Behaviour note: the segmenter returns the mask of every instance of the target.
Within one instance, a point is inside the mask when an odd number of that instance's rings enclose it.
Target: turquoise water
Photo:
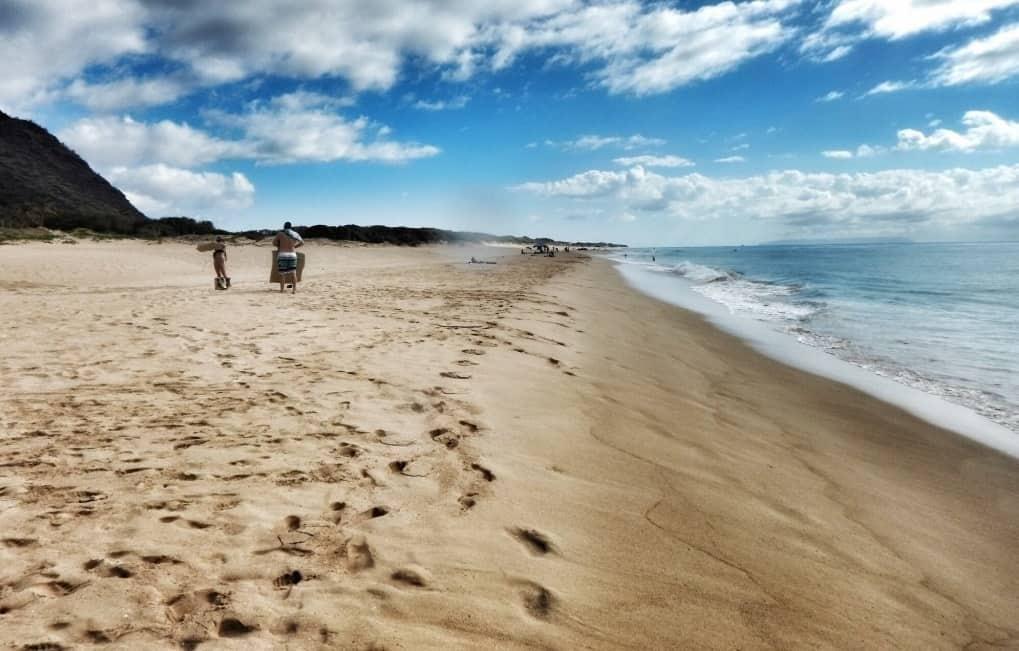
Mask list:
[[[627,265],[637,265],[657,276],[675,279],[675,292],[694,292],[726,308],[731,314],[765,323],[797,340],[876,374],[971,409],[1019,434],[1019,243],[962,243],[956,244],[778,245],[768,246],[635,249],[612,256]]]

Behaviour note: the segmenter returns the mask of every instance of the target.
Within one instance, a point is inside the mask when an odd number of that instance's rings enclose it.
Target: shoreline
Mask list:
[[[1019,642],[1013,615],[1019,608],[1019,462],[850,388],[772,361],[700,317],[630,288],[607,261],[572,254],[548,258],[479,249],[497,265],[462,264],[472,252],[459,247],[427,249],[309,247],[305,282],[296,296],[270,291],[264,251],[245,246],[230,250],[231,291],[210,288],[211,261],[183,245],[119,244],[58,249],[28,244],[22,255],[46,251],[46,265],[12,264],[18,289],[0,295],[0,306],[33,326],[0,334],[11,351],[0,367],[11,380],[3,401],[5,475],[0,490],[0,641],[80,646],[105,638],[116,648],[414,647],[587,648],[988,648]]]
[[[733,314],[723,305],[689,291],[682,295],[672,291],[676,282],[659,282],[653,271],[629,267],[609,259],[623,278],[636,290],[654,298],[701,315],[719,329],[740,339],[765,356],[808,373],[845,384],[866,393],[879,400],[903,409],[935,426],[947,429],[1013,457],[1019,459],[1019,434],[977,412],[971,407],[950,401],[933,393],[928,393],[832,355],[822,349],[800,343],[792,336],[749,318]]]

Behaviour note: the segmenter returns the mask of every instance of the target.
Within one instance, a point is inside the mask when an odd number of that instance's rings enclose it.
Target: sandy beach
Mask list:
[[[661,649],[1019,649],[1019,462],[844,386],[775,363],[691,314],[628,288],[608,261],[576,254],[544,259],[497,247],[361,247],[309,243],[305,281],[295,296],[268,285],[268,245],[229,247],[230,291],[213,290],[211,256],[182,243],[84,242],[0,246],[4,394],[0,402],[0,645],[29,649],[446,649],[450,648]],[[472,255],[498,264],[464,265]]]

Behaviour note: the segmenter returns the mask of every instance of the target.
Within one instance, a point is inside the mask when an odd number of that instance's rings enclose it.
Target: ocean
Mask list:
[[[612,255],[629,282],[661,298],[722,318],[738,335],[763,326],[804,348],[787,347],[783,359],[794,363],[811,348],[871,373],[967,409],[1009,430],[1019,442],[1019,243],[838,244],[632,249]]]

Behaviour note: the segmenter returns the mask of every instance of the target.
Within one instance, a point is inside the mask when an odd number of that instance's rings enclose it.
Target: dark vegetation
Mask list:
[[[0,112],[0,242],[14,239],[52,240],[57,237],[50,231],[64,231],[80,237],[104,238],[113,236],[151,238],[191,236],[230,235],[257,240],[274,235],[273,230],[253,230],[235,233],[217,229],[211,221],[201,221],[182,216],[150,219],[136,209],[120,191],[91,169],[87,163],[45,129],[30,121],[14,118]],[[341,226],[314,225],[295,228],[303,237],[410,246],[444,243],[497,242],[525,245],[548,244],[599,247],[623,245],[607,243],[560,242],[545,238],[514,237],[428,228],[351,225]]]
[[[69,231],[75,228],[84,227],[99,232],[134,233],[148,221],[142,213],[135,209],[122,193],[97,174],[78,156],[43,128],[31,122],[10,117],[0,111],[0,228],[44,228]]]

